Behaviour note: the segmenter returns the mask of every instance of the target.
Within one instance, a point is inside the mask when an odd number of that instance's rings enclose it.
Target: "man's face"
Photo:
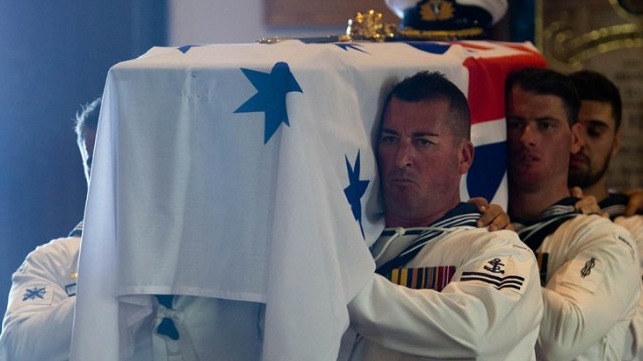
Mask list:
[[[508,143],[509,177],[510,184],[520,190],[528,192],[532,190],[553,189],[562,182],[566,185],[569,159],[572,148],[572,136],[562,99],[553,95],[540,95],[526,91],[519,86],[514,86],[507,101],[507,139]]]
[[[615,155],[618,149],[618,140],[613,113],[612,107],[609,102],[605,102],[590,100],[582,100],[577,124],[580,124],[580,128],[581,142],[582,146],[579,152],[571,156],[569,171],[569,184],[573,186],[579,186],[583,188],[589,187],[599,181],[603,177],[609,166],[610,158]]]
[[[78,139],[78,144],[81,155],[81,157],[87,182],[89,182],[92,163],[93,157],[94,143],[95,145],[96,130],[89,128],[85,128],[83,131],[83,137]]]
[[[449,104],[444,100],[408,102],[392,98],[386,110],[381,128],[378,149],[378,161],[382,183],[387,215],[406,220],[421,220],[446,206],[451,209],[453,200],[459,201],[459,182],[461,175],[467,171],[473,155],[471,143],[467,140],[454,136],[448,125],[449,111]]]

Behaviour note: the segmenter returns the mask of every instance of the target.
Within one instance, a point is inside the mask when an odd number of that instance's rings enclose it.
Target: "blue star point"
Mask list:
[[[201,45],[186,45],[176,48],[184,54],[188,52],[192,47],[198,47]]]
[[[369,180],[359,180],[361,166],[360,161],[360,155],[359,151],[356,157],[354,168],[351,164],[347,156],[346,157],[346,164],[349,181],[349,185],[344,189],[344,193],[350,205],[354,217],[359,223],[362,235],[364,238],[364,232],[362,224],[362,220],[361,199],[364,195],[369,184]]]
[[[432,42],[414,41],[408,41],[407,44],[421,51],[433,54],[441,55],[445,53],[449,50],[450,46],[449,44],[445,44]]]
[[[286,95],[290,92],[303,92],[286,62],[278,62],[273,67],[270,73],[265,73],[250,69],[242,68],[240,69],[257,90],[257,93],[235,110],[234,113],[259,112],[265,112],[264,144],[268,143],[283,122],[286,126],[290,126],[286,104]]]
[[[335,45],[346,51],[348,51],[348,49],[352,49],[357,51],[366,53],[365,51],[360,48],[357,44],[345,43],[336,43]]]

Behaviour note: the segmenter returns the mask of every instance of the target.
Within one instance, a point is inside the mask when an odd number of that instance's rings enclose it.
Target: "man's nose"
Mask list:
[[[526,124],[523,129],[520,138],[521,142],[526,145],[534,145],[537,137],[536,130],[535,130],[533,125],[531,124]]]
[[[414,156],[414,152],[413,148],[410,143],[406,142],[400,142],[396,154],[396,165],[401,168],[409,166],[413,164]]]
[[[577,141],[580,148],[582,149],[585,147],[585,143],[587,135],[587,128],[583,123],[579,122],[578,122],[572,125],[572,132],[575,133],[576,137],[576,141]]]

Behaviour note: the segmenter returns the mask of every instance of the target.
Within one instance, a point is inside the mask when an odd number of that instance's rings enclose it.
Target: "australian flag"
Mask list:
[[[472,139],[476,149],[474,165],[461,184],[463,198],[478,196],[506,205],[505,170],[504,80],[508,72],[526,66],[544,66],[543,57],[529,44],[477,42],[310,43],[293,40],[277,44],[231,44],[154,48],[142,56],[110,68],[104,92],[86,210],[79,278],[71,360],[111,361],[134,352],[127,327],[150,312],[149,301],[152,294],[196,295],[245,302],[266,303],[263,360],[335,360],[341,336],[348,324],[346,305],[373,276],[374,263],[367,248],[384,229],[374,148],[383,99],[392,85],[422,70],[440,71],[467,95],[473,115]],[[95,324],[101,324],[101,337],[95,337]]]

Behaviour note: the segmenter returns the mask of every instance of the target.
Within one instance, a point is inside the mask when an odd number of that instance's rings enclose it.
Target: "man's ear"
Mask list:
[[[623,137],[622,130],[620,129],[618,130],[617,130],[612,143],[611,157],[612,157],[616,156],[620,149],[620,147],[621,141]]]
[[[474,155],[474,146],[470,140],[465,139],[461,142],[459,152],[459,166],[460,174],[464,174],[467,173],[472,164]]]

